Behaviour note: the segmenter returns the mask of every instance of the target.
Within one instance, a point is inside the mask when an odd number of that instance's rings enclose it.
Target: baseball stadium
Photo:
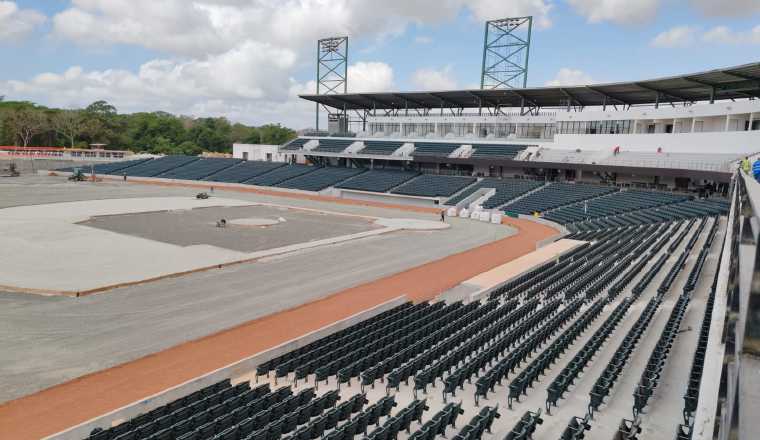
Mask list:
[[[316,127],[278,146],[235,143],[232,157],[135,155],[120,150],[1,146],[2,163],[14,163],[0,179],[0,371],[0,439],[103,440],[515,440],[524,439],[657,440],[760,439],[758,378],[760,185],[746,167],[760,152],[760,63],[754,62],[671,76],[573,86],[526,87],[531,16],[487,22],[480,89],[355,93],[347,91],[348,36],[317,41],[317,93],[299,96],[317,109]]]

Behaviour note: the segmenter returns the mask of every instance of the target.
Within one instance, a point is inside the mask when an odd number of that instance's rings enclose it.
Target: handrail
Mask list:
[[[726,236],[716,286],[715,312],[710,330],[705,360],[704,373],[700,384],[698,404],[690,430],[692,440],[743,438],[760,438],[760,423],[756,419],[756,414],[760,413],[760,398],[756,393],[744,391],[757,388],[756,372],[760,366],[760,248],[757,243],[760,232],[760,184],[749,175],[740,171],[734,175],[732,190],[732,206],[729,214]],[[716,380],[717,368],[721,368],[720,381]]]

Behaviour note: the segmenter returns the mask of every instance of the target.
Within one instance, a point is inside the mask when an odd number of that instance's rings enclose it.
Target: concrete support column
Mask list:
[[[752,126],[754,121],[754,113],[750,112],[749,117],[748,127],[748,131],[750,131],[752,130]]]
[[[696,118],[692,117],[691,131],[689,132],[693,133],[695,130],[695,128]]]
[[[724,132],[727,132],[729,127],[730,117],[730,115],[726,115],[726,120],[724,130]]]

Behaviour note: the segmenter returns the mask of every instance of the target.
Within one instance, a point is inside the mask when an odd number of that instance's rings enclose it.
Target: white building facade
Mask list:
[[[278,162],[288,162],[289,156],[278,151],[279,145],[257,144],[247,144],[235,143],[233,146],[233,158],[255,161]]]
[[[517,112],[492,116],[475,115],[371,116],[367,118],[366,131],[359,131],[356,137],[434,139],[482,141],[506,141],[512,144],[526,144],[565,149],[604,150],[619,147],[623,150],[649,152],[660,150],[675,153],[701,152],[706,153],[746,154],[760,151],[760,99],[737,101],[719,101],[712,104],[704,103],[685,106],[634,107],[627,109],[586,109],[582,111],[564,111],[541,112],[536,115],[521,115]]]

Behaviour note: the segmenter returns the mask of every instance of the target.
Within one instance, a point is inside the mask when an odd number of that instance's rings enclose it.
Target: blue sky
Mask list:
[[[29,100],[48,105],[76,108],[98,99],[107,99],[123,111],[162,110],[198,116],[223,116],[249,123],[281,122],[301,129],[311,123],[311,106],[299,101],[295,95],[313,90],[315,71],[315,39],[326,36],[349,34],[350,89],[359,90],[410,90],[476,86],[479,82],[485,19],[531,13],[535,18],[528,83],[532,86],[644,79],[760,61],[760,0],[543,0],[389,0],[382,3],[369,0],[198,0],[194,2],[182,0],[0,0],[0,56],[7,68],[0,69],[0,93],[8,99]]]

